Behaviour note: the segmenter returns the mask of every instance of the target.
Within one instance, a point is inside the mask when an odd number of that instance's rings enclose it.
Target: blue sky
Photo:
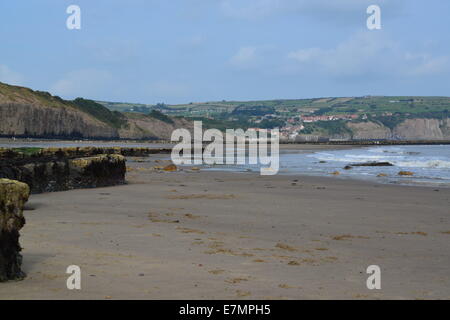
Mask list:
[[[149,103],[184,103],[201,101],[323,97],[330,96],[393,95],[450,95],[450,1],[435,0],[153,0],[17,0],[0,2],[0,81],[47,91],[67,98],[83,97],[104,100]],[[382,9],[382,30],[370,31],[366,28],[366,7],[377,3]],[[67,30],[66,25],[66,9],[71,3],[81,7],[81,30]]]

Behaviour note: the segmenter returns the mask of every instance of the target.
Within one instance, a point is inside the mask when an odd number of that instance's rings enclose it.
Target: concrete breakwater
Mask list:
[[[168,153],[171,149],[127,148],[107,148],[85,147],[83,148],[54,148],[25,150],[21,149],[0,149],[0,178],[6,178],[20,181],[26,183],[30,188],[32,193],[54,192],[80,188],[91,188],[125,184],[126,164],[125,156],[145,156],[156,153]]]
[[[19,243],[19,232],[25,223],[25,219],[23,215],[23,207],[28,199],[30,190],[27,184],[16,181],[5,179],[0,179],[0,282],[11,280],[19,280],[24,278],[25,274],[21,271],[22,257],[20,253],[22,249]]]

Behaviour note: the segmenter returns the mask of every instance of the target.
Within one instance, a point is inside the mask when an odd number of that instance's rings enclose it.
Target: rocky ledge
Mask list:
[[[380,167],[393,166],[395,165],[389,162],[367,162],[363,163],[353,163],[348,166],[355,167]]]
[[[129,155],[142,155],[149,154],[148,150],[143,149],[87,148],[64,148],[60,149],[44,149],[31,153],[23,153],[16,150],[6,149],[0,150],[0,178],[6,178],[20,181],[26,183],[30,188],[32,193],[38,193],[60,191],[81,188],[90,188],[101,187],[124,184],[126,171],[125,158],[121,153]],[[109,154],[98,154],[102,151]]]
[[[21,249],[19,242],[19,230],[25,225],[25,219],[23,215],[23,207],[28,199],[30,190],[27,184],[7,179],[0,179],[0,282],[11,280],[19,280],[25,278],[25,273],[21,271],[22,257],[20,253]]]
[[[125,183],[125,176],[126,170],[125,159],[122,155],[116,154],[102,155],[72,159],[68,158],[62,158],[49,160],[45,158],[41,159],[37,158],[32,161],[17,163],[10,162],[0,165],[0,178],[7,178],[17,180],[28,184],[32,193],[37,193],[61,191],[80,188],[92,188],[116,185]]]
[[[153,154],[171,153],[171,148],[152,148],[138,147],[134,148],[114,147],[69,147],[67,148],[19,148],[15,149],[5,148],[0,148],[0,162],[13,161],[16,163],[25,162],[29,162],[35,160],[56,160],[70,158],[88,157],[103,154],[117,154],[125,156],[131,156],[135,157],[146,156]],[[23,152],[23,149],[31,149],[27,152]]]

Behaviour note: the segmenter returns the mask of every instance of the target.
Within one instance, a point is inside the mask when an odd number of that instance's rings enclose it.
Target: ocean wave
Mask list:
[[[438,160],[425,160],[423,161],[404,161],[392,162],[397,166],[403,167],[420,168],[450,168],[450,161]]]
[[[392,148],[388,149],[382,148],[376,147],[378,148],[371,148],[367,150],[368,152],[380,154],[387,154],[385,153],[392,154],[404,154],[407,152],[403,149],[399,148]]]
[[[321,161],[326,161],[349,162],[367,162],[372,161],[370,162],[377,161],[389,161],[402,160],[400,159],[404,157],[394,156],[380,156],[362,155],[349,154],[340,156],[336,155],[316,155],[315,158]]]

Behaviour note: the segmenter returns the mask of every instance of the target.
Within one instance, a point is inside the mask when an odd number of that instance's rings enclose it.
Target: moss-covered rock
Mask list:
[[[125,184],[126,164],[126,160],[121,154],[110,154],[108,155],[100,155],[92,157],[73,159],[68,161],[68,165],[70,176],[69,187],[70,189],[77,188],[88,188],[109,186],[121,184]]]
[[[27,184],[12,180],[6,179],[0,179],[0,281],[15,280],[23,279],[26,275],[21,271],[22,257],[20,253],[21,249],[19,242],[19,230],[25,225],[25,219],[23,215],[23,207],[29,196],[30,190]]]
[[[125,159],[121,154],[103,154],[78,158],[71,158],[80,152],[77,148],[68,148],[66,149],[57,149],[53,150],[45,149],[46,156],[33,158],[8,160],[0,161],[0,178],[7,178],[17,180],[26,183],[30,186],[32,193],[36,193],[60,191],[81,188],[88,188],[110,186],[125,183],[125,174],[126,172]],[[90,149],[83,154],[89,154],[92,150]]]
[[[0,178],[12,179],[27,183],[30,187],[32,193],[37,193],[70,190],[70,189],[109,186],[125,183],[125,177],[126,169],[124,156],[141,157],[149,156],[150,154],[171,153],[171,148],[143,148],[103,147],[70,147],[68,148],[36,148],[32,150],[24,150],[24,148],[12,149],[0,148]]]

